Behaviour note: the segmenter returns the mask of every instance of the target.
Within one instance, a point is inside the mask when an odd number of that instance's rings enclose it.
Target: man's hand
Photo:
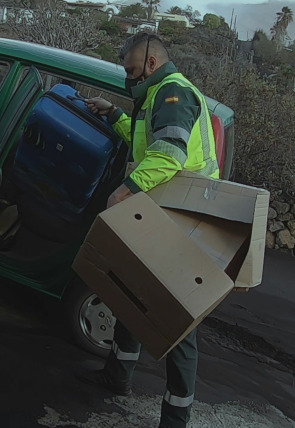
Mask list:
[[[123,184],[115,190],[109,197],[108,199],[107,208],[109,208],[114,205],[132,196],[133,194],[126,185]]]
[[[108,115],[115,110],[115,108],[113,104],[103,98],[97,97],[89,99],[86,99],[85,102],[87,106],[92,112],[92,113],[102,115]]]

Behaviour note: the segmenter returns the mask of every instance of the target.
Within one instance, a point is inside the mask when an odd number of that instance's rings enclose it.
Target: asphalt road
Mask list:
[[[42,426],[55,427],[61,426],[91,428],[157,428],[161,397],[165,387],[165,362],[153,360],[147,353],[143,352],[135,375],[133,396],[129,398],[116,398],[95,386],[84,383],[81,377],[86,370],[103,367],[103,360],[79,349],[67,339],[56,302],[18,285],[3,281],[0,285],[0,332],[1,342],[0,365],[1,384],[0,393],[0,428],[33,428]],[[295,310],[294,257],[269,250],[266,255],[263,284],[246,294],[232,293],[199,328],[199,374],[196,386],[196,395],[190,427],[215,428],[247,427],[274,428],[295,427]]]

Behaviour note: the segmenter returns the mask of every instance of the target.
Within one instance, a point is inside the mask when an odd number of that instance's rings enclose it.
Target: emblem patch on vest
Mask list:
[[[180,102],[179,101],[179,97],[177,96],[171,96],[173,97],[168,97],[165,99],[165,103],[171,104],[176,103]]]

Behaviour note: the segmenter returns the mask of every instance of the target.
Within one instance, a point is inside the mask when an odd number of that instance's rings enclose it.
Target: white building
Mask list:
[[[185,16],[174,14],[164,13],[155,11],[152,16],[153,19],[157,21],[166,20],[177,22],[184,22],[186,28],[194,28],[194,26],[190,24],[190,23],[187,17]]]
[[[10,1],[2,0],[0,4],[0,23],[5,23],[7,19],[8,11],[13,5],[14,4]]]
[[[15,18],[15,21],[18,23],[24,20],[28,20],[33,17],[32,16],[32,12],[29,10],[25,8],[21,7],[17,7],[14,2],[11,1],[1,0],[0,7],[0,24],[2,23],[6,23],[8,17]],[[15,12],[17,9],[17,17],[15,16]]]
[[[135,34],[140,31],[151,31],[157,33],[158,29],[159,23],[158,21],[150,21],[143,19],[132,18],[128,18],[116,16],[113,19],[120,27],[123,33],[130,34]]]

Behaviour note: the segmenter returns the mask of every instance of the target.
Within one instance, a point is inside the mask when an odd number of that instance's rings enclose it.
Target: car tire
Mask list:
[[[108,356],[111,347],[113,335],[113,330],[116,320],[113,316],[110,310],[79,278],[75,277],[70,283],[67,288],[62,299],[63,312],[65,317],[67,328],[74,342],[80,347],[89,352],[104,358]]]

